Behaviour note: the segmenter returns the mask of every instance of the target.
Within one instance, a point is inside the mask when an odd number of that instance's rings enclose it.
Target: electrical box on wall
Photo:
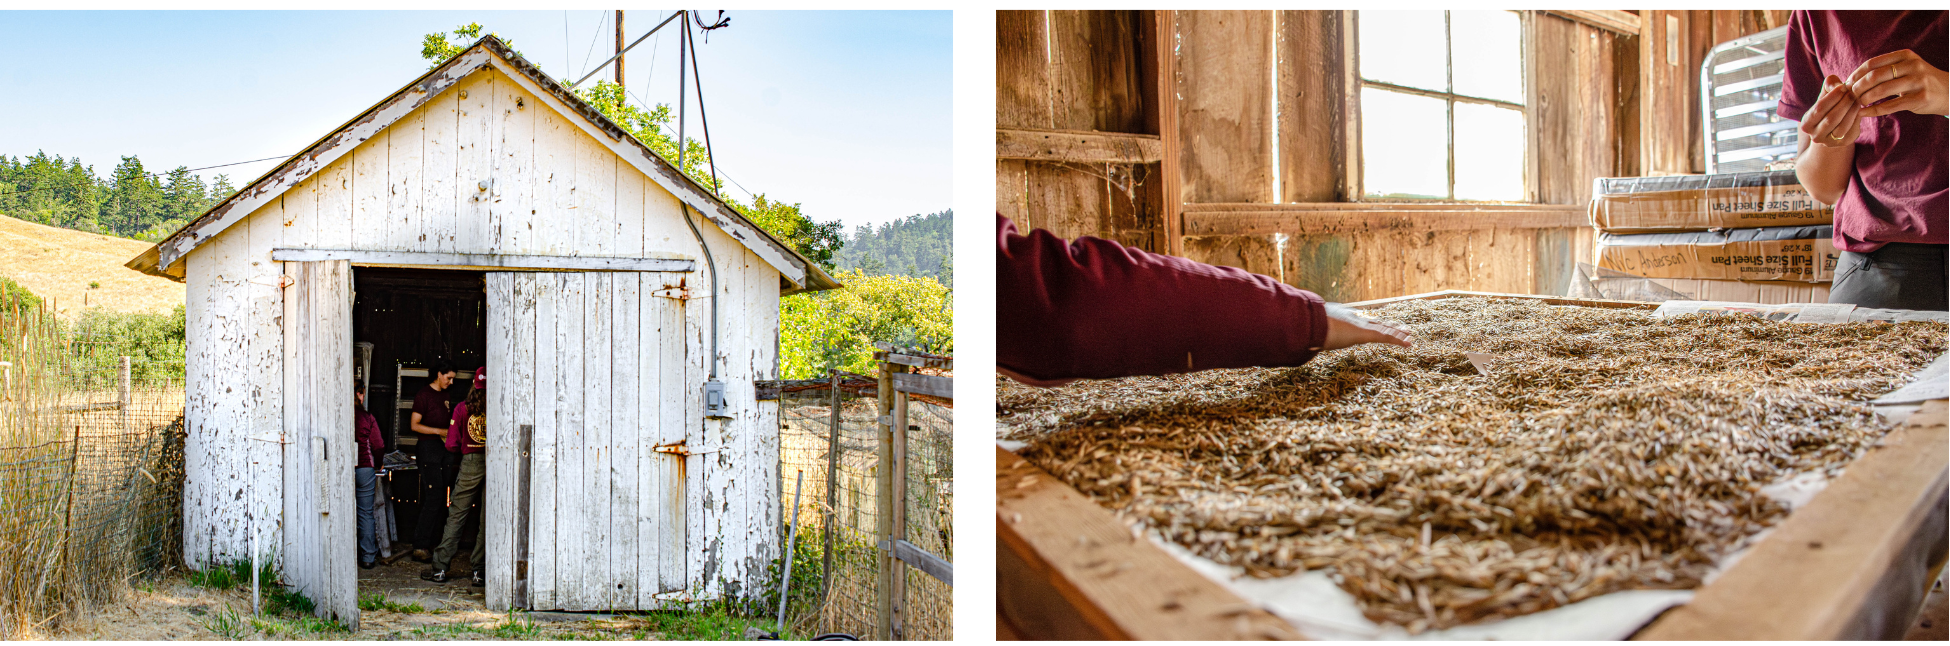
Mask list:
[[[722,419],[730,417],[728,405],[726,401],[724,383],[715,379],[705,382],[705,418]]]

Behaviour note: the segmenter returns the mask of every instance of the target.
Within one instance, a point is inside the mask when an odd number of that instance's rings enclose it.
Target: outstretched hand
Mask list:
[[[1410,331],[1393,324],[1370,320],[1339,304],[1327,303],[1326,310],[1329,325],[1324,350],[1334,350],[1369,343],[1382,343],[1412,348]]]

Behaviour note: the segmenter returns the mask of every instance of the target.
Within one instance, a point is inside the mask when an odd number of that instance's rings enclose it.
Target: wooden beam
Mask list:
[[[1014,159],[1034,161],[1084,163],[1090,164],[1111,163],[1137,164],[1158,162],[1162,159],[1163,145],[1159,137],[1150,135],[1087,131],[1016,128],[998,128],[996,132],[996,159]]]
[[[891,547],[886,540],[878,543],[881,550],[893,549],[895,558],[912,566],[952,587],[953,585],[952,563],[928,552],[904,539],[893,541]]]
[[[1185,234],[1196,236],[1221,235],[1267,235],[1278,233],[1293,235],[1316,235],[1392,231],[1446,231],[1510,229],[1576,228],[1589,226],[1589,217],[1582,207],[1567,205],[1503,205],[1339,203],[1292,203],[1286,204],[1186,204]]]
[[[1640,34],[1640,17],[1635,12],[1620,10],[1546,10],[1545,13],[1557,16],[1623,35],[1636,36]]]
[[[1175,640],[1297,639],[1301,636],[1286,622],[1243,599],[1164,552],[1093,501],[1008,450],[997,447],[997,597],[999,614],[1025,639],[1120,639]]]
[[[688,258],[674,257],[641,258],[632,257],[554,256],[499,254],[482,254],[278,248],[273,250],[272,259],[278,261],[348,260],[355,266],[394,267],[441,267],[453,269],[500,271],[605,271],[688,272],[694,270],[694,261]]]
[[[893,377],[894,387],[897,392],[913,393],[951,399],[953,398],[953,378],[911,373],[895,373]]]
[[[1340,30],[1338,68],[1322,72],[1340,74],[1339,136],[1335,144],[1341,173],[1338,184],[1340,200],[1349,202],[1359,200],[1363,195],[1362,125],[1360,117],[1362,88],[1359,70],[1359,45],[1358,10],[1342,10],[1337,12]]]
[[[1143,30],[1155,73],[1144,95],[1156,104],[1157,131],[1162,143],[1159,177],[1162,193],[1161,215],[1162,219],[1163,250],[1167,255],[1184,255],[1182,209],[1185,201],[1182,188],[1183,139],[1179,129],[1180,120],[1177,79],[1176,36],[1176,10],[1156,10],[1147,12],[1149,30]]]
[[[1618,309],[1655,309],[1661,304],[1645,302],[1597,299],[1580,299],[1522,294],[1510,294],[1456,290],[1446,290],[1436,292],[1395,297],[1348,303],[1345,306],[1356,309],[1376,309],[1399,302],[1447,298],[1472,297],[1507,299],[1532,299],[1553,305],[1564,305]]]
[[[1914,621],[1932,582],[1931,572],[1945,560],[1946,545],[1946,500],[1950,498],[1950,428],[1946,426],[1946,401],[1929,401],[1867,454],[1859,458],[1804,507],[1797,510],[1724,575],[1699,590],[1691,602],[1669,612],[1637,636],[1642,639],[1709,640],[1873,640],[1901,638]]]

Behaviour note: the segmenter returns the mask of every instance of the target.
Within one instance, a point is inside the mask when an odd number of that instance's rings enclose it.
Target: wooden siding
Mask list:
[[[650,295],[671,286],[662,275],[629,273],[494,273],[488,274],[490,328],[507,331],[490,340],[490,364],[506,366],[495,401],[510,412],[496,420],[490,441],[488,605],[499,611],[515,606],[514,572],[526,570],[528,609],[596,610],[660,607],[659,593],[686,591],[700,582],[687,577],[685,507],[699,488],[686,480],[685,457],[653,450],[661,444],[698,441],[685,437],[684,405],[668,394],[680,392],[686,366],[681,301]],[[523,425],[531,426],[535,450],[529,461],[529,517],[517,519],[515,438]],[[525,567],[516,565],[515,538],[524,526],[531,551]]]
[[[353,372],[351,362],[351,333],[352,275],[348,261],[323,261],[287,264],[285,276],[292,278],[282,310],[292,324],[285,327],[284,414],[284,537],[280,551],[286,555],[280,577],[296,590],[314,601],[316,615],[336,620],[357,631],[359,617],[356,562],[354,472],[359,452],[349,431],[353,426]]]
[[[195,565],[247,558],[253,521],[269,547],[282,541],[276,514],[284,499],[284,455],[262,447],[253,454],[247,436],[268,434],[273,443],[284,429],[285,314],[273,248],[473,254],[703,258],[678,199],[499,70],[483,68],[223,231],[187,256],[188,320],[188,476],[184,492],[185,556]],[[688,563],[705,596],[716,596],[728,584],[743,590],[763,580],[765,567],[778,553],[777,404],[753,401],[752,381],[776,378],[779,271],[707,218],[696,218],[718,266],[718,293],[710,294],[711,275],[700,261],[691,273],[662,273],[697,297],[720,302],[720,378],[727,383],[733,418],[703,421],[701,403],[709,343],[709,300],[637,326],[680,334],[692,352],[677,357],[688,366],[680,387],[663,392],[666,406],[683,407],[684,438],[727,448],[688,459],[686,474],[706,488],[684,511],[692,531],[679,550],[658,565],[672,571]],[[253,518],[252,509],[268,510],[272,518]],[[537,401],[537,415],[555,402]]]
[[[997,117],[999,128],[1080,128],[1146,134],[1158,132],[1157,106],[1175,104],[1176,131],[1160,137],[1180,151],[1174,175],[1153,164],[1132,167],[1146,179],[1127,203],[1139,217],[1119,219],[1115,190],[1101,175],[1106,167],[1012,159],[997,160],[997,209],[1024,230],[1041,227],[1065,238],[1091,234],[1160,252],[1177,246],[1187,258],[1260,272],[1335,300],[1361,300],[1445,289],[1564,294],[1574,262],[1591,259],[1595,238],[1581,217],[1564,216],[1588,203],[1592,179],[1633,173],[1639,163],[1638,38],[1548,13],[1531,15],[1529,57],[1535,65],[1529,118],[1536,138],[1532,187],[1538,205],[1568,205],[1543,217],[1486,217],[1494,226],[1456,226],[1453,217],[1424,213],[1420,206],[1344,202],[1358,186],[1358,148],[1349,145],[1349,38],[1343,11],[1205,11],[1139,12],[1004,11],[998,14]],[[1139,77],[1152,68],[1171,67],[1170,98],[1140,82],[1131,96],[1092,89],[1117,80],[1128,52],[1137,52]],[[1250,231],[1206,227],[1216,215],[1264,204]],[[1376,227],[1319,227],[1315,205],[1333,207],[1337,221],[1372,219]],[[1113,105],[1085,111],[1063,97],[1095,96]],[[1125,21],[1161,30],[1165,38],[1146,38],[1142,30],[1108,29]],[[1135,119],[1115,120],[1117,102],[1136,102]],[[1163,63],[1145,64],[1160,40],[1171,48]],[[1164,196],[1165,174],[1178,178],[1177,196]],[[1180,205],[1176,222],[1166,222],[1167,201]],[[1457,212],[1497,207],[1464,205]]]
[[[1139,11],[1011,10],[997,13],[997,127],[1003,129],[1057,130],[1115,135],[1158,135],[1155,111],[1147,112],[1144,52],[1139,45]],[[1101,155],[1085,154],[1073,158],[997,159],[997,211],[1015,221],[1019,229],[1045,228],[1062,236],[1095,235],[1153,251],[1162,250],[1162,186],[1159,163],[1104,163]]]

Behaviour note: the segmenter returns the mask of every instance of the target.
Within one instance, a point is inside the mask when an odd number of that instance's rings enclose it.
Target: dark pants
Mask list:
[[[443,531],[443,538],[433,556],[435,569],[446,569],[457,552],[470,508],[476,503],[484,500],[485,455],[481,453],[463,455],[453,493],[453,504]],[[469,567],[477,571],[481,570],[484,559],[485,546],[484,517],[475,537],[469,557]]]
[[[446,450],[439,437],[428,435],[417,435],[416,458],[420,478],[419,497],[419,509],[415,523],[413,543],[417,549],[432,551],[439,545],[448,514],[447,501],[447,490],[453,478],[453,465],[456,456]]]
[[[355,471],[355,483],[357,518],[356,524],[358,535],[359,556],[361,564],[372,563],[378,558],[378,544],[375,532],[374,511],[374,495],[376,487],[375,469],[371,467],[357,467]]]
[[[1875,251],[1861,254],[1843,251],[1836,268],[1828,302],[1853,304],[1860,307],[1932,311],[1950,310],[1950,265],[1946,265],[1946,250],[1950,245],[1906,243],[1889,243]]]

